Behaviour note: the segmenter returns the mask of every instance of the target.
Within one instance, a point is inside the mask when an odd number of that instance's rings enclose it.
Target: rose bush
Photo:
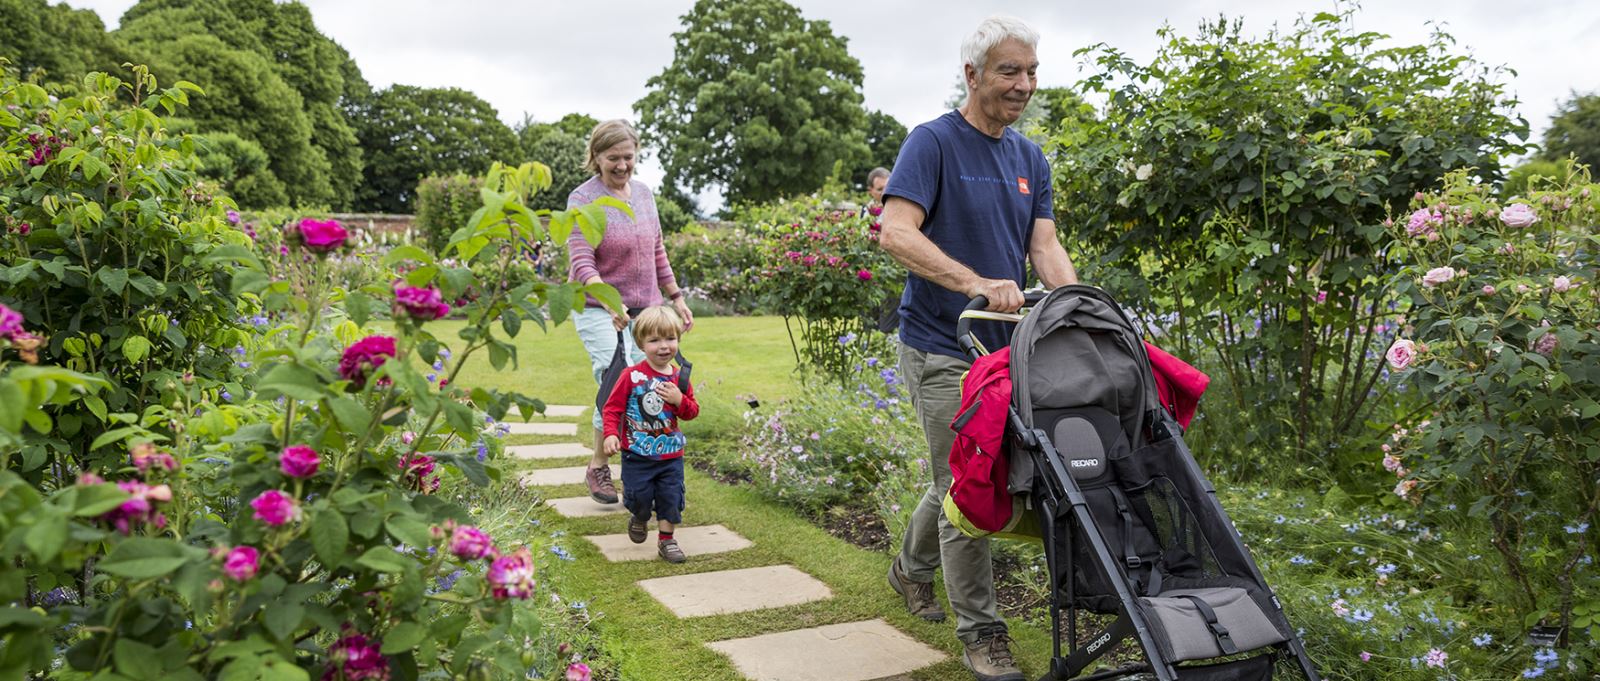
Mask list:
[[[481,524],[444,492],[498,479],[482,424],[517,408],[526,414],[543,408],[535,398],[458,385],[453,380],[471,356],[486,351],[496,368],[516,361],[513,338],[527,321],[560,323],[590,292],[616,304],[615,289],[480,280],[472,267],[501,272],[517,257],[515,243],[544,236],[540,217],[597,241],[604,226],[603,208],[554,213],[526,209],[527,197],[549,185],[549,171],[536,164],[491,170],[480,211],[448,243],[454,266],[415,246],[391,250],[384,265],[405,270],[404,285],[455,299],[470,288],[483,292],[465,306],[468,322],[449,346],[429,332],[427,315],[406,315],[388,338],[365,330],[371,310],[401,304],[387,281],[347,291],[328,275],[351,241],[338,223],[300,219],[272,250],[262,252],[185,173],[188,143],[168,138],[153,106],[174,110],[184,102],[183,89],[154,92],[154,81],[138,70],[134,84],[96,73],[85,80],[91,94],[54,100],[37,87],[0,81],[1,193],[8,220],[31,223],[0,240],[12,264],[0,284],[0,324],[0,539],[0,669],[9,678],[47,674],[136,679],[264,678],[299,679],[416,678],[420,670],[461,678],[522,677],[534,666],[568,665],[535,647],[538,609],[513,607],[538,590],[536,552],[480,530],[471,551],[451,551],[453,528]],[[42,121],[70,132],[36,164],[29,129]],[[62,302],[76,299],[84,318],[134,320],[89,330]],[[185,272],[164,284],[147,273],[152,252],[171,259],[160,272]],[[277,321],[270,329],[237,322],[241,310]],[[432,381],[420,370],[431,363],[444,379]],[[63,361],[99,376],[49,366]],[[185,200],[158,196],[170,188]]]
[[[1377,457],[1395,482],[1393,494],[1411,504],[1460,509],[1485,522],[1517,601],[1508,604],[1530,624],[1543,623],[1563,630],[1563,643],[1585,651],[1576,659],[1582,670],[1597,668],[1592,626],[1600,616],[1600,572],[1594,567],[1600,512],[1600,360],[1600,288],[1594,285],[1600,266],[1600,187],[1591,183],[1587,171],[1568,162],[1557,179],[1536,181],[1526,195],[1503,202],[1486,186],[1459,172],[1447,176],[1442,192],[1416,195],[1413,207],[1432,216],[1426,231],[1396,226],[1391,251],[1405,262],[1395,288],[1410,300],[1407,325],[1387,355],[1393,381],[1418,388],[1423,396],[1415,412],[1399,417]]]

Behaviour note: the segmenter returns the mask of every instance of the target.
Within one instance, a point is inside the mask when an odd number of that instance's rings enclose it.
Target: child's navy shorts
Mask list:
[[[648,519],[653,511],[658,519],[677,524],[681,522],[681,512],[684,507],[684,481],[683,462],[681,457],[663,460],[652,459],[624,451],[622,456],[621,475],[623,487],[623,504],[634,517]]]

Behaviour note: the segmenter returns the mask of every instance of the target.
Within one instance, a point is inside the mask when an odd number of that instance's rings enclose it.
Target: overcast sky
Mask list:
[[[374,89],[396,84],[466,88],[491,103],[505,122],[515,125],[526,113],[543,122],[577,111],[599,118],[636,118],[630,106],[644,94],[645,82],[671,63],[674,33],[694,0],[544,0],[529,2],[498,0],[305,0],[319,29],[348,50]],[[1334,2],[1322,0],[1232,0],[1225,2],[1154,0],[1087,2],[1079,0],[792,0],[807,19],[827,20],[863,65],[865,106],[890,113],[908,127],[940,115],[958,79],[960,42],[984,16],[1004,12],[1024,19],[1040,32],[1040,86],[1069,86],[1082,77],[1074,50],[1102,42],[1123,50],[1140,63],[1148,63],[1158,44],[1155,32],[1164,22],[1190,36],[1200,20],[1222,13],[1245,19],[1245,32],[1261,36],[1275,25],[1289,27],[1297,16],[1335,10]],[[1460,48],[1486,64],[1508,66],[1518,74],[1505,76],[1538,140],[1555,108],[1573,92],[1600,91],[1600,3],[1595,0],[1460,0],[1450,3],[1369,0],[1356,18],[1356,29],[1386,33],[1402,44],[1422,43],[1436,22],[1457,39]],[[70,6],[94,8],[111,28],[134,0],[67,0]],[[658,186],[662,171],[647,159],[638,172],[640,179]],[[719,198],[702,196],[702,208],[715,208]]]

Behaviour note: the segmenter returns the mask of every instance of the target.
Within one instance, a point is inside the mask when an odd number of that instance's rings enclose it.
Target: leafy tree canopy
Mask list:
[[[94,11],[74,9],[64,4],[50,5],[48,0],[0,0],[0,58],[6,58],[24,79],[29,78],[40,72],[50,81],[70,81],[89,71],[119,72],[125,49],[107,34],[99,17]]]
[[[1574,93],[1552,119],[1551,127],[1546,131],[1543,142],[1543,157],[1552,160],[1564,159],[1569,155],[1575,155],[1579,162],[1589,165],[1591,169],[1600,168],[1600,93],[1578,95]]]
[[[547,191],[541,192],[530,200],[530,207],[537,209],[544,208],[554,210],[565,209],[568,195],[580,184],[589,178],[590,174],[584,167],[587,140],[562,129],[552,129],[546,134],[537,138],[532,146],[523,148],[523,159],[544,163],[551,169],[552,185]]]
[[[494,161],[518,156],[517,136],[499,119],[494,107],[472,93],[458,88],[425,88],[396,84],[373,95],[359,130],[360,145],[367,151],[367,163],[357,203],[360,209],[400,213],[411,211],[411,199],[418,180],[428,175],[479,174],[486,172]]]
[[[900,147],[908,134],[907,128],[891,115],[878,110],[867,112],[866,141],[869,151],[866,164],[854,175],[857,181],[864,183],[866,175],[873,167],[882,167],[892,169],[897,158]]]
[[[148,55],[153,69],[164,81],[182,77],[204,87],[207,96],[196,98],[190,115],[203,132],[230,132],[268,152],[271,173],[284,185],[291,203],[345,207],[352,205],[364,160],[350,118],[371,90],[345,50],[317,30],[308,9],[300,3],[276,3],[271,0],[142,0],[127,11],[115,35]]]
[[[535,121],[529,116],[525,116],[523,121],[515,127],[521,149],[526,153],[537,145],[545,136],[554,132],[561,132],[576,138],[586,144],[591,131],[600,122],[591,116],[580,113],[569,113],[553,123],[544,123]],[[529,156],[529,160],[545,161],[536,157]]]
[[[847,39],[835,35],[827,21],[806,21],[797,8],[781,0],[700,0],[682,19],[682,30],[674,34],[674,62],[647,82],[648,93],[634,105],[648,151],[657,153],[667,174],[695,192],[710,186],[723,186],[730,203],[767,201],[781,196],[807,193],[821,187],[839,160],[852,167],[864,161],[869,152],[865,138],[866,118],[861,98],[862,68],[847,51]]]

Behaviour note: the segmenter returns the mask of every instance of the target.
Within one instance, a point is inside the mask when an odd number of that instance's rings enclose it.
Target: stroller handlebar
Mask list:
[[[961,349],[973,358],[988,354],[988,350],[971,333],[971,323],[974,319],[1015,323],[1020,322],[1026,315],[1026,309],[1040,302],[1048,295],[1048,291],[1036,290],[1024,291],[1024,308],[1014,313],[995,312],[987,310],[989,302],[986,296],[979,295],[973,298],[959,316],[956,329],[956,340]]]

